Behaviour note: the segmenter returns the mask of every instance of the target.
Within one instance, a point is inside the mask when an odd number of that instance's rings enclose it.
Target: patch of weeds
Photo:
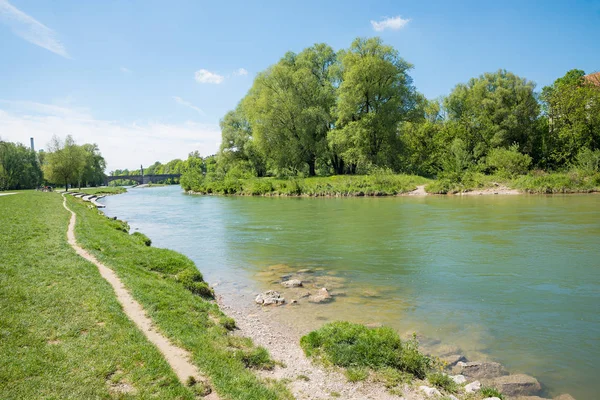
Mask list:
[[[271,358],[267,350],[263,347],[259,346],[251,349],[243,349],[239,350],[235,353],[237,358],[248,368],[260,369],[267,370],[271,370],[275,367],[275,362]]]
[[[144,234],[140,232],[134,232],[131,236],[137,241],[142,244],[146,246],[151,246],[152,243],[151,239]]]
[[[224,316],[220,318],[219,322],[221,326],[222,326],[229,331],[233,331],[237,328],[235,320],[230,317]]]
[[[411,381],[412,377],[410,374],[406,373],[390,367],[386,367],[379,370],[375,373],[375,380],[384,384],[387,389],[393,388],[402,384],[403,383]]]
[[[446,374],[438,372],[428,374],[427,379],[430,383],[436,387],[444,390],[450,393],[456,393],[458,389],[458,385]]]
[[[177,276],[178,281],[182,283],[185,288],[194,294],[201,296],[201,297],[210,299],[214,298],[214,292],[203,279],[202,275],[197,270],[187,269],[180,272]]]
[[[279,394],[279,398],[283,400],[295,400],[295,398],[286,385],[292,381],[287,379],[275,380],[277,379],[266,378],[264,381],[266,386],[270,389]]]
[[[332,364],[343,368],[356,367],[365,367],[376,369],[388,367],[407,372],[422,380],[431,367],[431,359],[419,351],[416,339],[402,342],[398,334],[390,328],[386,327],[375,328],[371,329],[363,325],[346,322],[329,323],[301,338],[301,345],[307,356],[315,357],[328,361]]]
[[[480,391],[480,392],[484,398],[492,397],[496,397],[501,399],[502,400],[504,399],[503,395],[495,388],[491,387],[482,387]]]
[[[310,381],[310,378],[308,376],[301,374],[296,377],[297,380],[302,380],[306,382]]]
[[[332,391],[334,392],[330,392],[330,396],[332,397],[336,397],[337,398],[341,397],[341,394],[338,392]]]
[[[366,368],[356,367],[351,367],[345,370],[345,375],[349,382],[355,382],[362,381],[368,378],[369,374],[368,370]]]

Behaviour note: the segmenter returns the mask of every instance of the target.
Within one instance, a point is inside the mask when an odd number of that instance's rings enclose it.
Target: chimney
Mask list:
[[[31,150],[34,151],[35,151],[34,144],[34,138],[32,137],[30,138]]]

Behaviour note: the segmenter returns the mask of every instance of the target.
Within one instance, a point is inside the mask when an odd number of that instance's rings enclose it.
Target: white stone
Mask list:
[[[481,384],[479,381],[475,381],[465,386],[465,392],[468,393],[472,393],[480,390],[481,388]]]
[[[459,400],[456,396],[452,395],[450,395],[447,397],[451,400]]]
[[[441,395],[440,391],[435,388],[433,388],[425,386],[420,386],[419,389],[425,393],[428,397],[435,396],[439,396]]]
[[[487,398],[482,399],[484,400],[501,400],[500,398],[496,397],[489,397]]]
[[[465,383],[466,382],[466,378],[462,375],[453,375],[449,377],[456,383],[459,384]]]

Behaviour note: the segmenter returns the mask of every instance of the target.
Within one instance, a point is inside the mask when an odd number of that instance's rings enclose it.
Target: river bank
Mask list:
[[[600,191],[600,173],[588,174],[575,171],[567,173],[539,173],[509,178],[501,176],[478,173],[467,174],[458,181],[443,179],[431,179],[416,175],[390,174],[368,175],[348,175],[321,177],[279,179],[267,177],[263,178],[228,178],[220,180],[212,180],[207,178],[184,187],[187,193],[202,195],[211,194],[253,196],[342,197],[373,197],[435,194],[440,195],[466,195],[519,194],[523,193],[538,194],[590,193]]]

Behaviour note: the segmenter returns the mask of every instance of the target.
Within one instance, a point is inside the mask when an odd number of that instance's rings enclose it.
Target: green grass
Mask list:
[[[503,395],[496,389],[492,387],[482,387],[480,391],[480,394],[484,397],[482,398],[495,397],[499,398],[502,400],[504,399]]]
[[[99,274],[96,267],[75,254],[66,241],[66,231],[69,215],[62,206],[62,197],[55,193],[21,192],[15,195],[0,197],[0,301],[0,399],[105,399],[119,397],[115,389],[120,384],[134,391],[129,394],[122,394],[122,398],[194,399],[193,391],[181,385],[161,354],[126,317],[116,299],[112,288]]]
[[[427,377],[429,383],[438,388],[450,393],[456,393],[458,390],[458,385],[446,374],[439,372],[430,373]]]
[[[535,172],[516,178],[513,183],[514,188],[530,193],[552,194],[553,193],[583,193],[600,191],[600,173],[588,174],[575,170],[565,173],[547,173],[540,171]]]
[[[315,358],[325,363],[345,368],[358,368],[362,367],[374,369],[391,368],[400,371],[409,373],[418,378],[423,379],[431,367],[431,359],[419,352],[416,340],[401,341],[398,334],[390,328],[384,327],[370,329],[363,325],[346,322],[334,322],[326,324],[321,328],[306,335],[301,338],[301,345],[307,356]]]
[[[93,195],[104,195],[121,194],[127,192],[126,188],[119,186],[115,186],[117,187],[107,187],[87,188],[83,188],[82,187],[81,192],[87,193]],[[74,191],[73,189],[70,191]]]
[[[322,177],[279,179],[273,178],[228,179],[211,181],[206,179],[197,187],[187,188],[199,193],[208,194],[270,195],[293,196],[386,196],[406,193],[416,189],[417,185],[422,185],[429,182],[428,178],[412,175],[378,174],[374,175],[343,175]]]
[[[143,241],[127,233],[127,226],[121,222],[109,219],[78,199],[67,197],[70,208],[77,213],[76,237],[81,245],[114,270],[137,301],[141,303],[160,330],[176,344],[190,351],[194,363],[208,376],[219,395],[232,399],[278,399],[290,397],[278,382],[266,382],[257,377],[253,369],[271,369],[274,364],[265,349],[253,345],[251,340],[228,335],[228,331],[234,327],[234,322],[223,314],[214,301],[210,301],[212,293],[191,260],[177,252],[147,246]]]

